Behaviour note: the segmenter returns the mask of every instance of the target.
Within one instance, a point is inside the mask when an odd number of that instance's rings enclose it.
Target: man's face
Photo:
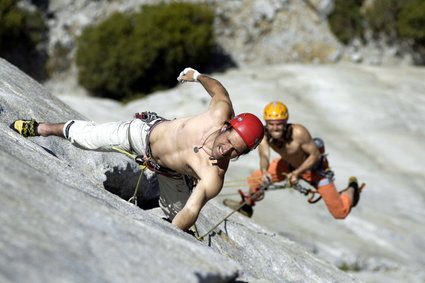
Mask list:
[[[266,127],[272,138],[277,139],[281,138],[283,135],[285,127],[287,123],[287,120],[266,120]]]
[[[229,160],[234,158],[247,151],[248,147],[237,132],[233,129],[229,129],[227,130],[223,130],[215,139],[213,144],[212,153],[212,157],[218,160]]]

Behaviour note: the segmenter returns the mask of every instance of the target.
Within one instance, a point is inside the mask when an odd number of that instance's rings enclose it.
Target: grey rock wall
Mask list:
[[[343,52],[342,47],[330,31],[326,19],[327,7],[332,5],[333,1],[289,1],[247,0],[245,1],[217,1],[215,30],[219,44],[228,52],[238,65],[253,64],[276,64],[286,62],[333,62],[340,58]]]
[[[125,156],[115,153],[100,153],[81,150],[70,145],[66,140],[54,137],[43,137],[24,138],[10,129],[9,124],[17,118],[35,118],[40,121],[55,122],[84,117],[51,95],[40,85],[4,60],[0,59],[0,225],[0,282],[228,282],[233,280],[255,282],[354,282],[352,278],[332,265],[316,257],[297,244],[262,227],[239,215],[234,215],[201,242],[161,219],[161,213],[157,209],[143,210],[106,190],[104,184],[109,173],[119,170],[133,171],[137,178],[137,167]],[[231,211],[213,200],[202,211],[197,223],[200,235],[205,233]],[[131,188],[124,180],[116,182]]]

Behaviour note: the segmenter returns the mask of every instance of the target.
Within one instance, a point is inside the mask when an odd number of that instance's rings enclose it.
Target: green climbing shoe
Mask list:
[[[25,137],[28,137],[39,136],[37,129],[39,125],[40,124],[33,119],[31,120],[17,120],[10,125],[11,130],[12,129],[21,135]]]

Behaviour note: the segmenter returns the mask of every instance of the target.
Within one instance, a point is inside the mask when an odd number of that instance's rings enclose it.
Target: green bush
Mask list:
[[[403,1],[393,0],[376,0],[370,8],[366,10],[365,17],[374,35],[377,36],[384,34],[395,40],[407,39],[412,40],[414,49],[416,50],[420,57],[416,60],[418,64],[423,64],[425,61],[425,0],[407,0]]]
[[[210,10],[200,5],[184,3],[173,3],[166,5],[143,6],[141,12],[126,15],[119,13],[114,14],[99,24],[85,29],[78,41],[78,47],[76,57],[76,63],[79,69],[78,78],[81,85],[97,96],[108,97],[116,99],[127,99],[133,96],[148,93],[157,89],[175,86],[178,73],[185,67],[189,66],[200,68],[211,58],[214,48],[213,29],[212,25],[214,16]]]
[[[0,50],[2,53],[8,50],[9,46],[18,39],[25,32],[24,15],[16,6],[15,1],[9,0],[0,0]]]
[[[362,16],[360,10],[363,0],[335,0],[335,7],[333,11],[329,16],[329,21],[330,27],[333,32],[338,39],[345,44],[349,43],[349,41],[356,37],[362,37],[363,32],[362,21]]]
[[[403,37],[413,39],[416,43],[421,45],[425,45],[425,0],[416,0],[408,2],[400,14],[400,19],[398,22],[398,28],[400,36]]]
[[[399,18],[401,12],[410,0],[406,0],[402,1],[398,0],[376,0],[372,5],[365,10],[365,19],[369,27],[375,36],[382,34],[384,34],[393,38],[397,38],[399,34],[398,26]]]
[[[18,8],[16,0],[0,0],[0,56],[5,58],[31,75],[32,67],[36,67],[37,70],[33,70],[33,72],[39,74],[41,73],[40,66],[35,66],[35,61],[40,61],[40,57],[44,56],[41,52],[37,50],[37,45],[42,42],[46,28],[44,20],[42,16],[38,10],[31,12]]]

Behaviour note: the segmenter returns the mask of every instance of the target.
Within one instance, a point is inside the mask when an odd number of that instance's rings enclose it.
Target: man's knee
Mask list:
[[[328,209],[328,210],[335,219],[345,219],[349,213],[351,208],[352,201],[350,197],[343,195],[339,194],[332,182],[328,182],[327,184],[322,185],[317,188],[324,201]]]
[[[341,220],[346,218],[348,216],[349,210],[343,209],[336,209],[338,210],[334,210],[330,211],[331,215],[336,219],[341,219]]]
[[[349,196],[342,194],[340,194],[340,197],[342,205],[332,213],[331,213],[334,217],[336,219],[345,219],[348,215],[350,213],[352,204],[352,200]]]

